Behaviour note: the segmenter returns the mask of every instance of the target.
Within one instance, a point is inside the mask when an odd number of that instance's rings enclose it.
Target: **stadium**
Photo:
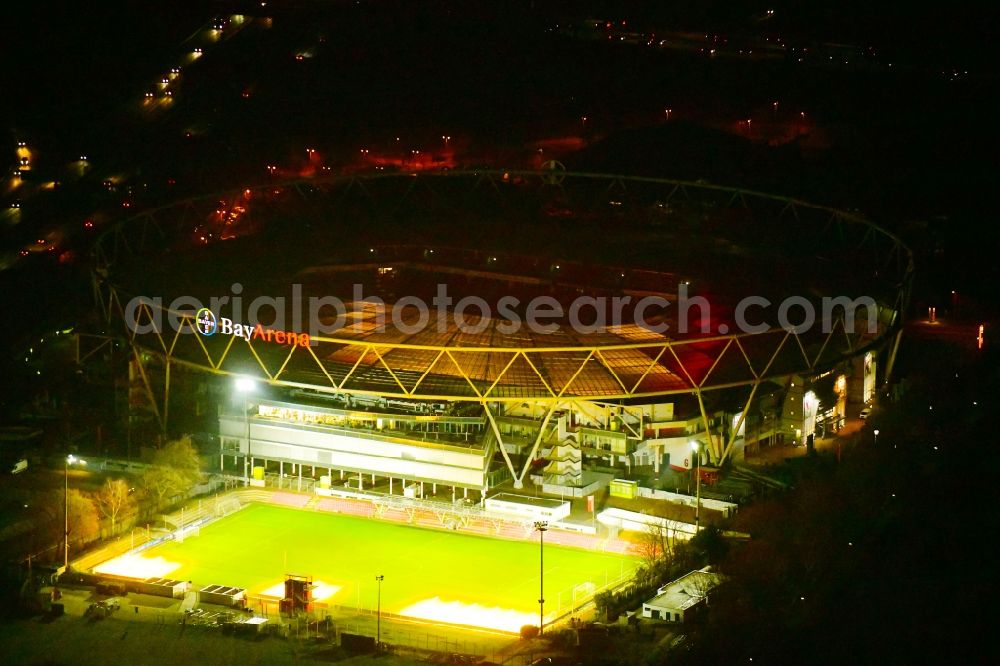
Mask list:
[[[371,575],[424,580],[422,588],[399,586],[386,599],[388,613],[516,631],[537,605],[536,523],[546,523],[547,622],[574,614],[598,591],[622,583],[637,564],[628,536],[660,520],[682,539],[692,535],[690,480],[695,467],[703,485],[695,512],[728,514],[753,491],[742,463],[773,444],[807,445],[841,428],[850,408],[865,404],[892,369],[913,276],[912,255],[897,237],[856,214],[767,194],[698,182],[569,172],[552,163],[544,171],[451,171],[357,174],[268,183],[173,203],[114,224],[97,243],[94,288],[104,325],[129,341],[130,407],[160,433],[170,431],[172,420],[198,415],[216,425],[215,471],[242,483],[245,493],[278,493],[283,507],[261,506],[262,496],[244,495],[238,511],[213,511],[179,521],[176,535],[203,519],[205,530],[195,540],[160,544],[147,553],[173,565],[155,573],[244,589],[259,599],[293,571],[306,576],[331,604],[371,608]],[[355,539],[353,559],[341,569],[324,564],[324,555]],[[254,559],[269,559],[268,573],[231,564],[237,552],[255,551]],[[289,532],[266,549],[259,535]],[[413,574],[414,561],[431,566],[426,576]],[[649,510],[653,501],[681,512]]]

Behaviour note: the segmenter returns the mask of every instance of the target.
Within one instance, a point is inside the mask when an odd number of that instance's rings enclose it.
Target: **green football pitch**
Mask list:
[[[243,587],[254,596],[281,584],[287,574],[308,575],[327,589],[317,588],[317,596],[327,595],[326,604],[374,609],[376,602],[376,575],[384,575],[381,591],[381,608],[386,612],[514,630],[527,623],[537,623],[539,583],[539,550],[537,536],[531,541],[513,541],[410,526],[370,519],[255,504],[200,529],[200,536],[189,536],[182,542],[168,542],[142,553],[144,558],[161,558],[178,567],[164,575],[171,578],[193,581],[196,586],[215,584]],[[639,560],[619,555],[545,544],[544,575],[547,617],[565,612],[589,597],[589,593],[632,573]]]

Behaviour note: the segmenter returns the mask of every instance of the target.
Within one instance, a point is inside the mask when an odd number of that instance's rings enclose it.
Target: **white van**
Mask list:
[[[10,470],[10,474],[17,474],[24,471],[28,468],[28,463],[27,459],[23,458],[16,461]]]

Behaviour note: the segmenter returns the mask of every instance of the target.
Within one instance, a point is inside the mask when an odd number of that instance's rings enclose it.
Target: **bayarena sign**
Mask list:
[[[205,337],[210,337],[217,333],[241,338],[249,342],[254,340],[285,345],[296,345],[307,348],[310,344],[310,337],[308,333],[299,333],[266,328],[260,323],[253,326],[234,322],[230,319],[225,317],[217,317],[209,308],[202,308],[196,313],[195,322],[198,332]]]

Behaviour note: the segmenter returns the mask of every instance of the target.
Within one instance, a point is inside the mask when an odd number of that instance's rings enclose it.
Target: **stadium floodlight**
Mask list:
[[[245,394],[253,391],[256,386],[256,382],[252,379],[248,377],[238,377],[235,382],[235,386],[238,391]]]
[[[70,453],[65,459],[64,464],[64,572],[68,572],[68,544],[69,530],[68,507],[68,470],[70,465],[78,464],[82,466],[86,466],[86,460],[80,459]]]
[[[539,636],[542,636],[544,624],[544,534],[548,527],[547,521],[538,521],[534,523],[534,528],[539,532],[540,542],[540,570],[539,621]]]
[[[380,625],[381,623],[381,584],[384,579],[384,575],[376,575],[375,578],[377,582],[377,630],[376,653],[381,655]]]
[[[244,455],[244,469],[245,485],[249,487],[249,464],[251,457],[251,451],[250,432],[248,408],[248,394],[254,391],[256,387],[256,383],[254,379],[245,376],[236,378],[235,385],[236,390],[243,395],[243,413],[245,422],[246,444],[246,451]]]
[[[692,441],[690,444],[696,458],[696,514],[695,518],[696,522],[696,535],[700,530],[700,473],[701,443],[697,441]]]

